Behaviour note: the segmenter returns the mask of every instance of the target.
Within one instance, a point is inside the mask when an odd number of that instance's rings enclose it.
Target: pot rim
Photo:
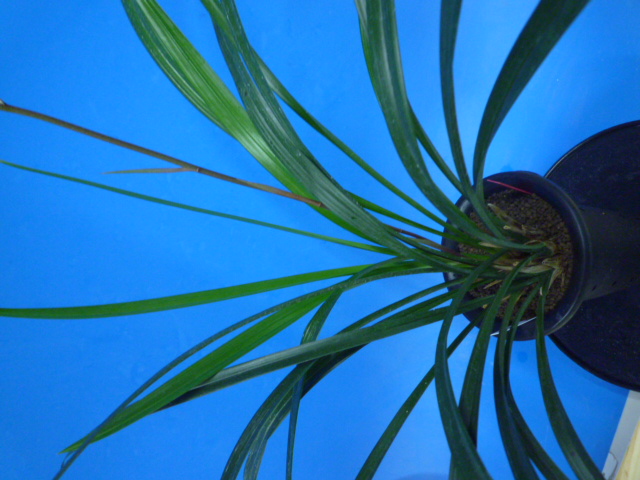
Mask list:
[[[506,187],[488,181],[495,180],[527,191],[536,194],[548,203],[558,212],[569,231],[572,245],[573,262],[571,278],[565,294],[554,309],[545,314],[544,323],[545,336],[553,333],[568,323],[577,311],[585,298],[592,258],[591,243],[587,227],[579,207],[564,190],[552,181],[533,172],[521,171],[513,171],[494,174],[484,179],[485,197],[506,189]],[[526,340],[536,338],[536,325],[533,321],[536,317],[520,321],[516,335],[516,340]],[[467,213],[471,208],[471,204],[465,197],[461,197],[455,205]],[[457,248],[457,242],[443,237],[442,244],[450,248]],[[464,314],[469,320],[475,319],[481,310],[475,310]],[[500,319],[496,319],[493,335],[498,334],[500,327]],[[455,275],[447,271],[444,275],[446,281],[454,279]]]

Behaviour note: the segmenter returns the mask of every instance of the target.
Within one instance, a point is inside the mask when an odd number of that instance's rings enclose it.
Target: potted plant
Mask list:
[[[3,316],[41,318],[92,318],[152,312],[222,300],[314,281],[346,277],[318,290],[305,292],[263,310],[205,340],[152,377],[89,435],[67,449],[71,454],[60,471],[61,476],[90,442],[111,434],[156,411],[265,373],[294,366],[253,417],[229,459],[224,478],[233,478],[245,464],[250,476],[256,474],[269,439],[286,417],[291,417],[287,468],[291,469],[297,412],[302,397],[327,375],[369,343],[439,322],[434,368],[429,370],[386,429],[359,473],[363,479],[374,474],[386,450],[429,383],[435,380],[438,404],[451,451],[453,476],[487,479],[489,474],[475,446],[484,368],[496,316],[503,325],[495,342],[494,383],[498,422],[511,467],[518,478],[534,478],[534,465],[546,475],[559,478],[558,468],[535,440],[519,412],[511,392],[509,372],[514,326],[529,320],[524,303],[536,301],[537,324],[554,311],[544,312],[547,290],[574,281],[557,259],[557,242],[505,209],[485,205],[483,163],[492,139],[513,103],[542,61],[587,2],[542,2],[535,10],[500,73],[481,124],[473,167],[467,170],[458,131],[453,86],[453,59],[460,4],[443,2],[441,22],[441,77],[446,121],[453,152],[453,167],[443,161],[419,124],[406,95],[398,47],[393,5],[385,2],[357,2],[364,49],[372,82],[399,156],[420,191],[433,204],[432,208],[394,188],[313,119],[288,93],[249,44],[232,2],[204,2],[215,24],[216,31],[243,103],[237,101],[154,1],[124,2],[129,16],[148,49],[176,85],[208,117],[241,142],[294,195],[255,183],[247,185],[292,197],[361,239],[355,240],[326,239],[383,255],[370,264],[182,295],[93,306],[28,309],[4,308]],[[307,149],[287,119],[276,95],[367,171],[430,219],[426,225],[393,213],[342,188]],[[439,283],[382,308],[364,312],[343,330],[317,340],[324,323],[346,292],[374,281],[443,272],[454,274],[446,283]],[[572,429],[551,380],[542,325],[534,330],[542,390],[554,432],[579,478],[597,478],[598,470]],[[448,334],[456,314],[482,309],[481,324],[469,361],[461,398],[455,397],[447,357],[478,325],[470,322],[455,339]],[[303,318],[309,319],[302,345],[234,365],[271,338]],[[144,173],[195,172],[220,178],[219,172],[66,124],[71,128],[176,164],[169,169],[153,167],[135,170]],[[475,221],[461,211],[433,178],[434,165],[426,161],[422,149],[430,154],[440,172],[472,206],[477,216]],[[61,125],[63,121],[4,103],[1,110],[33,116]],[[514,181],[500,182],[503,191],[531,196],[533,192]],[[197,361],[172,378],[164,379],[172,369],[198,353]],[[119,193],[181,208],[186,206],[115,188]],[[439,243],[441,234],[473,249],[465,252]],[[114,191],[111,187],[65,175],[64,179]],[[465,294],[482,287],[490,294],[470,300]],[[217,348],[199,352],[218,340]],[[38,170],[48,176],[60,175]]]

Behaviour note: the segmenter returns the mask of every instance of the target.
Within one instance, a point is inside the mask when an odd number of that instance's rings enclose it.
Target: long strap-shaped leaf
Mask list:
[[[412,198],[403,192],[377,171],[327,128],[302,106],[276,76],[254,50],[255,57],[270,88],[296,113],[313,128],[337,147],[359,166],[380,183],[429,218],[446,226],[446,223]],[[230,27],[226,20],[224,12],[218,3],[207,0],[202,1],[210,13],[215,24],[228,35],[232,35]],[[381,208],[369,202],[368,208]],[[457,185],[455,176],[451,175],[451,180]],[[435,151],[435,147],[428,140],[430,148]]]
[[[293,474],[293,457],[298,415],[301,399],[313,385],[327,374],[340,363],[357,351],[359,347],[354,349],[311,362],[307,362],[297,366],[292,373],[298,373],[301,378],[290,387],[282,392],[280,384],[251,420],[246,429],[251,430],[251,424],[257,423],[258,427],[249,446],[244,475],[244,480],[257,480],[264,455],[269,440],[282,421],[282,413],[289,413],[289,427],[287,444],[285,480],[292,480]],[[322,326],[342,293],[338,290],[320,306],[307,326],[304,333],[302,343],[307,343],[316,339]],[[273,401],[274,393],[280,408],[269,407],[269,403]],[[282,397],[289,399],[289,405],[282,405]],[[320,365],[324,366],[321,372]],[[314,382],[308,381],[314,378]]]
[[[400,304],[392,305],[380,311],[357,322],[342,333],[330,338],[316,341],[258,359],[233,367],[221,372],[209,381],[181,398],[179,402],[170,402],[167,406],[174,405],[220,389],[248,379],[290,366],[357,348],[373,341],[393,335],[437,321],[446,316],[447,308],[435,308],[453,296],[456,292],[450,292],[427,301],[394,315],[374,326],[361,331],[348,331],[363,326],[377,316],[391,310]],[[484,298],[471,301],[461,307],[461,311],[467,311],[477,308],[488,299]],[[436,291],[445,285],[440,285],[415,295],[421,295]],[[242,457],[233,462],[237,467],[243,462]],[[402,304],[420,297],[403,299]]]
[[[368,274],[359,278],[349,279],[334,285],[301,296],[286,303],[282,307],[267,309],[272,315],[226,343],[186,369],[150,393],[145,397],[128,407],[101,429],[95,437],[94,441],[105,437],[164,407],[181,395],[212,377],[232,362],[255,348],[257,342],[262,343],[298,319],[307,312],[327,299],[334,291],[351,289],[366,283],[385,278],[415,273],[425,273],[425,269],[411,267],[395,258],[369,268]],[[69,447],[64,451],[71,451],[83,444],[84,438]]]
[[[470,480],[489,480],[491,477],[483,462],[476,448],[474,439],[470,433],[458,406],[450,377],[446,351],[448,343],[447,339],[455,314],[459,313],[465,295],[479,276],[486,270],[490,268],[493,262],[503,254],[498,252],[480,265],[470,274],[457,292],[448,310],[442,324],[436,348],[435,378],[438,403],[441,414],[441,418],[451,452],[452,460],[461,477]]]
[[[22,318],[47,319],[84,319],[109,317],[156,312],[217,302],[239,297],[252,295],[292,286],[354,274],[369,266],[364,265],[356,267],[350,267],[314,272],[226,287],[190,293],[129,302],[73,307],[31,308],[0,308],[0,316]]]
[[[246,111],[211,67],[155,0],[123,0],[128,16],[138,35],[152,56],[168,77],[185,96],[192,103],[207,117],[236,139],[273,175],[293,193],[309,198],[314,197],[290,172],[253,124]],[[341,226],[361,236],[363,235],[351,227],[349,223],[334,215],[331,211],[316,208],[320,213]]]
[[[414,199],[405,193],[393,184],[358,155],[347,145],[330,131],[306,110],[291,94],[277,78],[264,62],[260,59],[260,63],[265,77],[273,91],[304,120],[317,131],[327,138],[331,142],[342,151],[353,161],[381,184],[405,201],[417,210],[429,218],[435,221],[441,221],[438,217],[428,210]],[[453,175],[453,183],[457,180]]]
[[[245,180],[218,172],[145,147],[140,146],[94,130],[33,110],[6,104],[0,100],[0,111],[21,115],[43,121],[120,147],[159,159],[178,166],[178,168],[157,168],[131,169],[107,172],[113,174],[194,172],[224,181],[293,199],[318,207],[322,206],[320,202],[270,185]]]
[[[290,412],[293,395],[293,390],[298,382],[303,381],[302,396],[307,393],[337,366],[360,348],[356,348],[318,359],[313,362],[296,366],[280,383],[263,403],[243,432],[227,462],[221,480],[235,480],[238,476],[243,464],[247,462],[245,473],[245,479],[257,475],[266,443]]]
[[[221,180],[300,201],[309,205],[319,208],[319,212],[334,221],[336,220],[321,202],[286,190],[269,185],[245,180],[190,163],[172,156],[125,141],[40,112],[6,104],[0,100],[0,110],[33,118],[86,135],[99,140],[171,163],[179,166],[179,168],[155,168],[131,169],[107,172],[111,174],[169,173],[190,172],[201,174]],[[404,223],[435,234],[440,237],[442,233],[392,212],[374,203],[356,195],[352,194],[355,199],[364,207],[371,211],[400,221]],[[421,207],[434,220],[447,227],[445,222]],[[420,205],[411,199],[414,205]],[[402,198],[409,198],[404,193]],[[17,165],[3,162],[13,166]]]
[[[502,122],[520,94],[536,71],[561,37],[590,0],[541,0],[519,36],[502,68],[490,95],[482,119],[476,143],[474,157],[474,177],[478,191],[482,192],[482,181],[486,156],[491,142]]]
[[[122,0],[128,16],[138,35],[151,55],[168,77],[190,102],[208,118],[238,141],[268,170],[289,189],[295,190],[299,185],[277,158],[253,125],[244,108],[217,74],[173,22],[156,1],[150,0]]]
[[[521,299],[521,295],[515,295],[510,298],[503,317],[494,358],[494,395],[497,417],[503,443],[511,468],[516,480],[535,480],[539,478],[531,464],[523,438],[519,434],[518,427],[512,413],[512,407],[509,401],[511,399],[507,393],[509,381],[509,370],[511,349],[518,323],[522,315],[517,316],[512,322],[512,315],[517,302]],[[524,312],[526,307],[537,293],[535,288],[528,297],[529,302],[525,302],[525,308],[521,308],[519,312]],[[508,330],[511,324],[511,331]]]
[[[362,41],[366,59],[373,85],[394,143],[405,168],[421,191],[454,226],[475,236],[484,241],[504,247],[520,250],[533,250],[537,247],[518,244],[507,240],[490,221],[487,225],[494,235],[489,235],[462,213],[434,182],[420,152],[416,138],[415,119],[407,96],[402,67],[395,15],[395,2],[391,0],[357,0]],[[438,168],[445,173],[448,167],[444,164],[437,163]],[[484,198],[479,193],[478,198]]]
[[[247,39],[234,3],[230,1],[223,1],[222,6],[227,20],[230,26],[231,38],[227,35],[223,27],[216,27],[220,44],[248,113],[257,129],[296,180],[338,217],[375,242],[394,250],[397,254],[410,257],[421,254],[411,249],[395,238],[396,234],[364,210],[349,193],[342,189],[313,156],[300,139],[290,123],[265,79],[259,62]]]
[[[364,51],[373,86],[385,117],[387,125],[399,155],[407,171],[424,195],[457,226],[468,223],[468,219],[463,218],[461,213],[436,185],[433,181],[420,152],[414,131],[414,117],[407,95],[403,75],[395,16],[395,2],[391,0],[386,1],[376,0],[357,0],[360,27]],[[443,172],[451,174],[448,167],[444,162],[437,165]]]
[[[381,463],[406,420],[417,404],[435,377],[435,367],[432,367],[422,379],[399,409],[379,439],[364,463],[355,480],[371,480],[377,471]],[[447,355],[450,356],[466,337],[477,325],[475,322],[470,322],[451,343],[447,349]]]
[[[312,192],[282,163],[282,156],[273,151],[273,145],[268,144],[249,119],[246,110],[240,105],[217,75],[166,14],[155,0],[123,0],[130,18],[139,35],[152,55],[174,83],[192,103],[217,124],[237,139],[277,178],[295,194],[313,198]],[[349,221],[331,211],[331,206],[325,204],[329,209],[317,209],[320,213],[353,233],[371,239],[370,235],[362,232]],[[213,19],[220,18],[220,7],[212,2],[205,2],[212,12]],[[225,17],[225,22],[222,26],[225,32],[232,32]],[[264,68],[266,67],[251,48],[256,61]],[[355,201],[351,200],[352,205],[358,205]],[[378,206],[370,204],[370,208]]]
[[[477,441],[477,436],[480,402],[480,396],[485,363],[494,322],[499,309],[505,299],[512,284],[519,274],[531,261],[533,257],[529,257],[517,265],[502,282],[499,289],[486,312],[469,361],[460,398],[460,412],[465,421],[471,438]]]
[[[259,470],[260,462],[267,442],[284,418],[283,413],[290,410],[292,415],[295,407],[294,401],[300,386],[300,396],[304,395],[318,382],[336,366],[358,351],[362,346],[298,365],[276,388],[265,401],[245,429],[226,465],[223,480],[231,480],[237,478],[242,465],[246,459],[245,479],[255,478]],[[410,296],[375,312],[354,323],[341,332],[352,331],[362,327],[377,318],[401,306],[409,303],[421,297],[442,289],[443,285],[439,285]],[[288,462],[288,475],[290,475]]]
[[[552,376],[546,347],[544,331],[544,302],[539,302],[536,323],[536,352],[541,389],[547,413],[553,430],[559,445],[577,477],[581,480],[606,480],[580,440],[563,406]],[[548,290],[548,283],[543,289],[543,299]]]
[[[219,347],[213,352],[187,368],[142,399],[130,406],[109,424],[104,426],[99,433],[95,436],[94,441],[107,437],[140,419],[158,410],[194,386],[199,384],[233,362],[245,355],[316,307],[326,299],[328,295],[324,294],[308,298],[295,303],[278,311]],[[84,442],[84,438],[64,450],[72,451],[78,448]]]
[[[230,369],[235,372],[219,380],[217,385],[211,384],[211,392],[250,378],[283,368],[357,348],[374,341],[435,322],[446,316],[448,308],[435,308],[450,299],[455,293],[449,292],[410,308],[393,316],[374,326],[360,331],[347,331],[333,337],[309,343],[267,356]],[[182,356],[156,375],[132,396],[106,421],[93,431],[90,435],[68,447],[64,452],[69,452],[79,449],[73,456],[73,460],[91,442],[98,440],[119,430],[152,412],[146,408],[141,408],[145,402],[132,405],[133,411],[126,406],[170,369],[220,336],[216,335],[205,341],[186,356]],[[366,281],[371,281],[390,276],[386,274],[360,280],[354,284],[346,282],[308,294],[254,316],[236,325],[234,329],[266,314],[292,308],[295,304],[315,298],[325,298],[333,290],[341,288],[353,288]],[[172,398],[177,399],[180,395],[175,392],[165,395],[161,402],[156,397],[151,404],[155,411],[173,405]],[[477,309],[487,299],[478,299],[468,302],[461,308],[461,312]],[[366,317],[351,327],[359,328],[377,315]],[[187,375],[192,379],[188,382],[195,384],[192,375]],[[439,285],[429,290],[441,288],[445,285]],[[208,373],[215,376],[206,364]],[[69,465],[64,465],[62,472],[67,469]],[[196,394],[194,398],[209,391]],[[176,382],[175,378],[169,384]]]
[[[331,132],[306,110],[289,92],[257,54],[256,56],[269,85],[277,95],[311,126],[340,149],[352,160],[380,183],[425,215],[443,226],[447,226],[445,222],[396,187],[374,169],[343,142]],[[425,149],[438,165],[442,166],[445,175],[454,186],[462,192],[459,181],[449,169],[422,128],[415,114],[411,110],[413,123],[420,132],[420,140]],[[203,0],[217,25],[229,35],[231,31],[228,26],[222,9],[216,3],[209,0]]]
[[[453,70],[454,56],[459,20],[463,0],[449,0],[441,2],[440,35],[440,70],[443,107],[449,140],[457,173],[460,180],[463,195],[470,201],[475,211],[494,234],[501,238],[505,238],[500,229],[495,226],[491,219],[483,198],[477,194],[472,185],[467,169],[462,149],[456,109],[454,79]]]
[[[224,370],[211,379],[182,396],[167,406],[170,407],[236,384],[269,372],[271,370],[259,370],[261,363],[255,361],[242,363],[228,368]],[[346,328],[341,333],[362,328],[376,320],[424,297],[430,295],[446,288],[458,286],[463,280],[457,280],[434,286],[411,295],[378,310],[368,315]]]
[[[470,190],[471,184],[463,154],[457,118],[453,70],[453,62],[462,0],[450,0],[441,2],[440,33],[440,70],[442,97],[448,136],[458,177],[465,189],[466,194]]]
[[[353,195],[357,202],[369,211],[381,214],[389,218],[397,220],[406,224],[406,225],[414,227],[430,233],[440,238],[443,234],[442,230],[437,230],[439,229],[429,227],[423,224],[407,218],[385,208],[357,195]],[[434,214],[431,219],[439,223],[444,227],[450,228],[452,226],[436,216]],[[463,241],[460,235],[455,241]],[[446,235],[449,237],[453,237],[453,235]]]
[[[244,479],[257,479],[261,459],[268,440],[273,434],[291,408],[296,392],[293,385],[296,381],[301,384],[300,395],[304,396],[323,378],[337,366],[358,351],[361,346],[299,365],[282,381],[261,407],[243,433],[227,463],[222,480],[235,480],[245,459],[246,463]],[[400,409],[368,458],[356,479],[372,478],[379,465],[404,422],[434,377],[434,368],[431,368]],[[449,346],[447,351],[450,355],[474,327],[476,324],[470,323]],[[349,329],[356,327],[354,323]]]
[[[338,238],[297,229],[249,218],[225,213],[175,202],[107,185],[78,178],[16,164],[0,160],[1,163],[11,167],[56,178],[81,184],[142,200],[156,203],[162,205],[237,221],[283,231],[343,245],[386,254],[391,254],[390,250],[377,246]]]
[[[275,430],[266,425],[278,426],[278,423],[272,423],[272,417],[277,415],[276,410],[268,410],[272,415],[264,420],[258,413],[251,421],[261,424],[261,432],[253,435],[253,446],[248,446],[250,453],[245,471],[245,479],[251,479],[256,478],[259,471],[261,460],[268,440]],[[291,395],[289,430],[289,435],[287,447],[286,477],[289,480],[293,479],[293,456],[297,419],[301,397],[309,390],[305,386],[305,379],[301,378],[292,388],[292,392],[282,391],[278,393],[274,391],[276,395]],[[337,291],[320,307],[308,325],[303,337],[302,344],[316,340],[322,326],[342,292]],[[354,330],[363,326],[377,318],[398,307],[432,292],[440,290],[444,286],[438,285],[379,310],[346,328],[343,332]],[[301,369],[304,374],[318,362],[325,362],[330,359],[320,359],[312,362],[308,362],[297,366],[296,370]],[[231,465],[243,462],[241,458],[233,454],[229,461]],[[362,347],[357,347],[348,351],[350,356]],[[340,355],[335,361],[343,362],[347,357]],[[354,275],[354,279],[361,276],[363,272]],[[265,404],[273,401],[270,397]],[[251,431],[250,425],[246,428]],[[267,407],[263,405],[262,409]]]
[[[568,478],[557,465],[535,437],[526,422],[515,401],[510,385],[507,382],[506,393],[509,411],[517,427],[519,435],[527,450],[528,455],[532,460],[543,475],[548,479],[561,480],[568,480]]]
[[[445,164],[445,161],[436,148],[424,129],[412,107],[411,112],[412,121],[415,132],[416,138],[420,144],[427,153],[434,161],[437,165],[441,164]],[[462,194],[464,193],[464,189],[460,180],[451,172],[445,173],[446,178],[451,182],[458,191]]]
[[[323,295],[329,295],[343,288],[354,288],[360,284],[380,278],[385,278],[384,274],[380,277],[380,273],[385,271],[386,267],[398,266],[398,260],[391,259],[369,268],[368,277],[358,279],[357,283],[347,281],[312,292],[268,308],[223,329],[193,347],[179,356],[155,374],[135,391],[100,424],[95,428],[84,438],[65,450],[67,452],[74,452],[66,459],[56,477],[60,478],[86,448],[101,435],[103,435],[106,428],[114,428],[121,419],[121,415],[128,407],[134,401],[158,381],[179,365],[214,342],[266,316],[291,307],[297,303]],[[173,402],[169,401],[163,408],[165,408]],[[378,275],[369,275],[376,272]]]
[[[480,413],[480,399],[487,353],[495,319],[499,309],[507,295],[512,283],[517,276],[531,261],[533,257],[529,257],[512,270],[502,282],[499,289],[487,310],[483,314],[483,320],[470,357],[460,397],[459,408],[460,413],[472,441],[477,445],[477,436]],[[452,480],[461,478],[462,473],[458,465],[459,459],[452,455],[450,474]]]
[[[295,385],[291,401],[291,406],[287,446],[286,465],[286,480],[292,480],[293,476],[293,464],[296,433],[300,405],[304,389],[304,381],[301,380]],[[303,335],[301,343],[306,343],[317,340],[318,336],[330,313],[342,294],[342,292],[338,291],[330,296],[320,307],[307,326]]]
[[[442,320],[446,315],[447,307],[435,308],[435,305],[441,304],[452,298],[453,294],[442,294],[435,299],[423,302],[416,306],[405,310],[373,326],[357,331],[349,331],[265,356],[228,369],[213,380],[204,384],[201,390],[195,389],[193,397],[197,397],[264,374],[360,346],[432,323]],[[481,306],[484,300],[477,299],[465,305],[464,311],[472,310]]]
[[[517,329],[513,327],[507,332],[508,324],[505,323],[498,339],[498,346],[496,347],[494,369],[494,386],[496,411],[503,442],[512,470],[517,478],[527,480],[534,477],[530,472],[530,464],[527,459],[531,459],[539,470],[546,478],[556,480],[568,480],[568,478],[551,458],[532,433],[519,409],[512,392],[510,382],[510,363],[512,346],[514,342]],[[531,302],[538,294],[540,285],[536,285],[521,305],[518,313],[511,325],[519,324]],[[518,301],[514,296],[513,301]]]
[[[142,399],[123,410],[112,422],[108,423],[85,439],[80,440],[64,451],[68,452],[86,447],[87,442],[101,439],[157,410],[170,401],[252,350],[310,311],[327,298],[327,294],[307,298],[283,308],[224,344],[213,352],[189,367]]]
[[[438,299],[434,299],[412,308],[410,313],[404,312],[383,323],[404,324],[398,330],[390,325],[388,329],[378,328],[378,332],[357,332],[344,338],[342,334],[338,336],[298,347],[230,368],[215,377],[211,383],[207,383],[202,392],[194,391],[195,395],[180,398],[180,403],[254,377],[291,365],[299,365],[277,389],[248,426],[229,461],[225,478],[236,478],[242,464],[249,454],[251,473],[248,478],[257,473],[261,453],[265,446],[265,443],[291,409],[292,389],[303,373],[306,377],[303,395],[335,367],[364,345],[372,341],[396,334],[409,328],[415,328],[438,320],[446,315],[446,309],[434,310],[434,306],[447,300],[452,294],[447,294]],[[392,310],[394,306],[390,306],[355,323],[344,332],[357,328],[386,311]],[[466,306],[470,310],[476,308],[486,299],[479,299]],[[415,299],[408,297],[403,304]],[[316,343],[322,345],[319,349],[314,348]],[[312,365],[308,374],[307,365]],[[312,364],[304,363],[313,360]],[[177,404],[173,402],[166,406]],[[298,350],[305,350],[296,354]],[[363,338],[356,339],[357,335]]]
[[[307,295],[290,300],[266,309],[231,325],[219,331],[215,334],[207,338],[180,355],[157,372],[143,384],[126,399],[99,425],[95,428],[82,440],[64,451],[69,452],[73,450],[65,460],[54,479],[56,480],[62,476],[85,450],[91,442],[95,441],[96,437],[133,402],[158,381],[182,363],[215,342],[236,331],[251,324],[258,320],[283,309],[303,299],[312,297],[313,295]]]
[[[451,298],[452,294],[447,293],[396,314],[380,323],[362,330],[353,330],[342,332],[329,338],[318,340],[272,354],[226,369],[188,394],[174,402],[168,403],[167,407],[186,401],[277,370],[317,359],[363,346],[374,341],[442,320],[446,313],[447,307],[435,308],[436,305],[441,304]],[[480,306],[484,299],[470,302],[464,310],[471,310]]]

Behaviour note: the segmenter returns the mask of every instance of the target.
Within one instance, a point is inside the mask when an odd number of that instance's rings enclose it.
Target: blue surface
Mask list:
[[[84,305],[139,299],[213,288],[319,269],[367,263],[379,258],[374,254],[216,218],[175,210],[4,167],[0,168],[0,268],[0,305],[17,307]],[[257,162],[197,112],[164,77],[135,35],[120,5],[110,2],[0,2],[0,98],[11,104],[32,108],[245,179],[275,184]],[[2,319],[0,396],[0,471],[6,480],[50,478],[63,458],[55,453],[88,431],[161,366],[220,327],[306,289],[293,289],[252,298],[159,314],[81,321]],[[640,5],[636,2],[593,1],[541,68],[508,117],[490,149],[487,174],[518,168],[543,173],[568,149],[599,130],[640,118]],[[341,0],[320,2],[244,1],[238,5],[255,48],[301,103],[387,177],[420,198],[399,164],[368,80],[360,46],[355,5]],[[298,479],[352,479],[386,424],[433,361],[436,325],[373,344],[342,366],[306,398],[301,411],[295,472]],[[69,472],[68,479],[216,479],[246,422],[283,374],[277,373],[151,417],[90,448]],[[301,204],[191,174],[104,176],[101,171],[164,166],[160,162],[26,118],[5,114],[0,116],[0,159],[72,175],[173,200],[328,234],[344,235]],[[485,102],[499,68],[535,3],[495,1],[469,2],[463,9],[456,66],[460,126],[466,152],[469,156]],[[408,88],[416,110],[438,148],[447,153],[437,74],[437,7],[430,2],[399,2],[398,13]],[[572,363],[550,343],[551,364],[564,403],[589,452],[603,465],[627,392],[601,381]],[[448,455],[433,391],[429,391],[394,444],[376,479],[437,480],[446,478]],[[543,409],[537,384],[534,343],[517,344],[512,372],[515,394],[539,439],[560,459]],[[351,163],[306,128],[301,134],[333,175],[347,187],[407,216],[414,213],[368,180]],[[326,326],[333,333],[351,319],[419,289],[433,278],[410,278],[373,285],[349,295]],[[226,80],[206,11],[196,2],[166,1],[165,7]],[[488,377],[480,431],[481,450],[495,479],[510,479],[495,420]],[[268,449],[262,479],[283,478],[285,433],[280,431]],[[268,344],[260,353],[295,345],[302,333],[302,323]],[[451,359],[451,370],[461,379],[471,345],[470,341]]]

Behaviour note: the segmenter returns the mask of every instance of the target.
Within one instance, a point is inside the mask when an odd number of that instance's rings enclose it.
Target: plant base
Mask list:
[[[570,322],[551,336],[556,345],[573,360],[592,373],[609,382],[622,387],[640,391],[640,285],[636,284],[624,290],[583,302],[578,311]],[[617,212],[623,215],[640,218],[640,120],[608,129],[584,141],[559,160],[545,176],[563,188],[577,204]],[[640,256],[640,244],[635,253]]]

